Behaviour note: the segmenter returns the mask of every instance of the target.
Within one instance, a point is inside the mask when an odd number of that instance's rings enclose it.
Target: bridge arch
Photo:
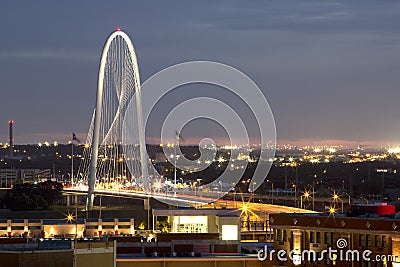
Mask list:
[[[119,28],[110,34],[105,43],[103,49],[99,67],[96,103],[93,122],[93,134],[91,142],[91,153],[88,180],[88,192],[86,205],[88,211],[92,210],[93,206],[96,179],[99,148],[108,137],[114,127],[120,126],[117,118],[124,115],[126,102],[130,98],[130,94],[134,93],[136,100],[139,145],[141,160],[141,173],[143,178],[148,176],[146,162],[147,155],[146,154],[145,139],[142,114],[141,98],[140,79],[138,64],[134,46],[129,36]],[[127,85],[123,83],[120,89],[117,93],[119,104],[107,133],[104,136],[103,140],[100,140],[100,129],[102,121],[104,100],[105,79],[107,78],[106,67],[107,61],[110,60],[110,53],[114,53],[113,49],[118,50],[123,46],[128,48],[126,53],[115,53],[113,60],[117,60],[126,61],[128,68],[132,68],[133,73],[124,74],[127,68],[122,67],[116,71],[123,77],[125,75],[133,75],[133,83]],[[126,91],[127,86],[133,86],[132,90]],[[115,46],[112,46],[113,42],[121,42]],[[125,66],[123,61],[120,66]],[[124,57],[120,58],[122,54]]]

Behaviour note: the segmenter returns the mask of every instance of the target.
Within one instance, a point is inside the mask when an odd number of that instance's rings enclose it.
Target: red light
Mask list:
[[[9,124],[13,124],[15,122],[13,120],[9,120]]]
[[[121,27],[117,27],[116,31],[122,31],[122,28]]]

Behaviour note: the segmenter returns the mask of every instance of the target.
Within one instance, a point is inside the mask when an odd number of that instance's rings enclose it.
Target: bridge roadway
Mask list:
[[[304,204],[310,204],[313,200],[312,195],[307,198],[299,194],[296,199],[294,195],[280,195],[282,194],[272,196],[271,194],[257,194],[255,195],[251,193],[234,193],[230,192],[228,195],[228,199],[249,199],[254,198],[258,200],[263,200],[271,202],[279,202],[277,201],[286,202],[295,202],[301,203],[301,197]],[[335,202],[347,204],[351,203],[352,204],[366,204],[367,199],[352,197],[351,199],[346,195],[338,198]],[[315,203],[332,203],[334,199],[332,195],[328,197],[315,197],[314,200]],[[375,201],[379,201],[378,199]]]
[[[189,204],[193,206],[204,208],[235,208],[244,210],[243,207],[246,206],[246,211],[256,214],[260,217],[264,217],[272,213],[314,213],[314,211],[286,206],[258,203],[254,203],[250,201],[244,201],[224,200],[220,199],[216,201],[212,199],[203,197],[196,195],[184,195],[176,194],[176,197],[172,194],[165,195],[165,193],[159,194],[156,193],[150,194],[146,192],[137,190],[121,190],[99,189],[95,189],[95,195],[98,195],[114,197],[137,198],[146,199],[150,197],[162,200],[176,201],[176,203]],[[76,187],[72,188],[63,188],[63,194],[70,194],[87,195],[87,188],[83,187]]]
[[[188,204],[193,206],[206,204],[212,201],[212,199],[196,195],[190,195],[172,194],[170,191],[168,194],[162,193],[148,193],[144,191],[138,190],[125,190],[127,189],[122,190],[102,189],[95,189],[95,195],[98,195],[114,197],[137,198],[147,199],[148,197],[155,198],[161,200],[173,201],[176,203]],[[88,191],[87,187],[63,187],[63,193],[66,193],[82,195],[87,195],[87,191]]]

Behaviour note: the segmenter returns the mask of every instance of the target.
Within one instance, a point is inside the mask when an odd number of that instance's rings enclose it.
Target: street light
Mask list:
[[[367,200],[365,197],[361,196],[362,199],[365,200],[367,205],[369,204],[368,198]]]
[[[336,212],[336,208],[334,207],[330,207],[329,212],[330,215],[334,215]]]
[[[198,183],[199,188],[200,192],[199,193],[200,197],[202,197],[202,191],[201,184],[202,178],[197,178],[196,180]]]
[[[253,182],[252,187],[252,192],[254,195],[254,188],[256,184],[256,182]]]
[[[296,191],[297,193],[297,188],[295,184],[292,184],[292,186],[294,189],[294,206],[297,207],[297,196]]]
[[[273,206],[274,202],[274,183],[272,181],[268,180],[266,180],[266,182],[271,183],[271,203]]]
[[[350,207],[351,203],[351,196],[346,192],[343,193],[348,196],[348,204]]]
[[[312,187],[312,209],[314,212],[315,208],[315,190],[314,183],[313,181],[313,185],[309,185]]]
[[[300,198],[301,202],[300,200],[300,208],[303,209],[303,197],[306,199],[308,199],[310,195],[311,194],[307,191],[305,191],[303,195],[300,196],[301,200]]]
[[[332,197],[335,203],[337,203],[338,200],[342,201],[341,202],[341,212],[343,213],[344,210],[343,205],[343,201],[344,200],[340,199],[339,195],[334,192],[333,196]]]
[[[255,193],[254,192],[254,188],[256,184],[256,182],[253,182],[252,185],[252,190],[253,202],[254,204]]]
[[[236,209],[236,186],[235,188],[236,184],[234,183],[232,183],[233,195],[234,206]]]

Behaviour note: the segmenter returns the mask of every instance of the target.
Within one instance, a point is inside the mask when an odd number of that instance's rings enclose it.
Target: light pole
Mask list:
[[[365,200],[367,205],[369,204],[368,198],[367,200],[365,197],[361,196],[362,199]]]
[[[303,195],[300,196],[301,199],[300,208],[303,209],[303,197],[306,199],[308,199],[310,195],[308,191],[305,191]]]
[[[199,191],[200,198],[202,196],[202,192],[201,183],[202,179],[201,178],[197,178],[199,179],[196,179],[197,183],[198,183],[200,192]]]
[[[195,182],[192,182],[192,187],[193,187],[195,192],[195,196],[197,196],[197,187],[196,189],[197,185],[197,181],[193,181]]]
[[[350,207],[351,203],[351,197],[348,193],[344,192],[344,194],[348,196],[348,204]]]
[[[252,194],[253,202],[254,204],[255,193],[254,192],[254,188],[256,184],[256,182],[253,182],[252,185]]]
[[[274,183],[272,181],[268,180],[266,180],[266,182],[271,183],[271,203],[273,206],[274,202]]]
[[[341,211],[343,214],[344,209],[343,208],[343,200],[339,198],[339,194],[338,196],[335,192],[332,198],[336,204],[339,199],[341,202]]]
[[[313,212],[315,209],[315,190],[313,185],[312,187],[312,198]]]
[[[294,199],[294,206],[297,207],[297,196],[296,191],[297,189],[295,184],[292,185],[292,186],[294,189],[294,195],[293,193]]]
[[[303,205],[303,195],[301,195],[300,198],[300,209],[302,209]]]
[[[312,189],[312,209],[314,212],[315,208],[315,189],[313,185],[309,185]]]

